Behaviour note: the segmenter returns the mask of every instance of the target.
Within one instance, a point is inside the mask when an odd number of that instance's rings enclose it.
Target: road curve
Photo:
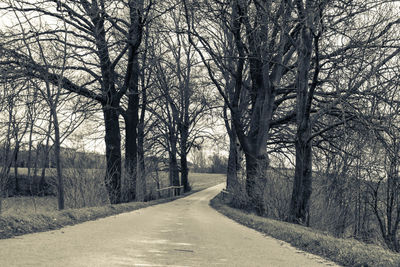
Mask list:
[[[26,235],[10,239],[0,240],[0,266],[180,266],[317,266],[338,266],[317,256],[296,250],[288,244],[266,236],[256,231],[238,224],[215,211],[208,204],[209,200],[217,194],[225,185],[221,184],[172,202],[166,203],[119,215],[88,222],[54,231]]]

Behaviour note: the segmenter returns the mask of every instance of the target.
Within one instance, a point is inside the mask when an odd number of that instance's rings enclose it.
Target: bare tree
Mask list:
[[[296,147],[297,158],[289,221],[306,224],[308,220],[308,203],[311,195],[312,173],[312,141],[318,136],[352,119],[354,115],[339,116],[343,100],[364,90],[371,77],[385,68],[386,64],[398,55],[399,51],[395,41],[393,29],[399,23],[398,19],[388,13],[384,15],[378,12],[381,7],[389,7],[391,3],[374,1],[346,3],[333,1],[280,1],[276,2],[244,1],[221,1],[217,3],[189,1],[184,1],[190,39],[208,70],[210,76],[229,109],[237,136],[246,157],[246,188],[252,204],[261,215],[265,213],[263,192],[268,161],[268,146],[281,142]],[[234,42],[223,43],[215,36],[227,29],[232,34]],[[337,120],[333,123],[324,127],[318,123],[326,116],[336,116]],[[229,86],[230,95],[221,84],[220,77],[224,77],[226,85],[229,80],[234,80],[234,86]],[[234,50],[229,63],[226,62],[226,49]],[[280,141],[275,135],[282,129],[287,132]],[[240,109],[240,103],[246,103],[246,109]],[[371,16],[367,22],[364,18],[368,12]],[[209,16],[203,16],[202,10],[208,11]],[[377,11],[376,17],[372,17],[371,10]],[[342,43],[337,43],[338,38],[344,38]],[[381,40],[385,40],[384,45],[378,45]]]
[[[386,74],[387,77],[393,76],[389,83],[384,82],[384,76],[377,77],[378,88],[382,88],[378,97],[374,97],[370,100],[373,107],[369,127],[372,132],[373,141],[378,141],[375,145],[377,148],[377,154],[380,158],[380,164],[383,170],[379,175],[370,181],[369,186],[369,193],[370,205],[377,220],[382,238],[387,247],[395,251],[400,251],[400,245],[398,239],[398,232],[400,221],[400,200],[399,196],[400,190],[399,164],[400,148],[400,135],[399,137],[400,123],[399,119],[400,105],[398,87],[394,74]],[[399,69],[396,65],[395,69]]]
[[[291,5],[286,0],[274,4],[256,1],[247,2],[243,1],[222,1],[213,5],[202,7],[208,11],[212,11],[222,19],[218,23],[227,25],[233,36],[235,46],[227,49],[235,49],[234,69],[227,69],[235,80],[234,87],[230,88],[230,94],[226,93],[219,83],[214,69],[208,60],[209,56],[216,65],[224,67],[218,48],[214,45],[209,36],[214,36],[213,32],[207,32],[207,28],[212,29],[205,21],[196,16],[194,11],[195,5],[190,6],[184,1],[192,45],[196,45],[195,38],[201,43],[202,49],[197,46],[197,50],[208,70],[210,77],[230,110],[236,134],[243,150],[246,160],[246,191],[250,198],[251,204],[259,214],[265,214],[264,191],[266,171],[268,167],[267,143],[270,136],[270,130],[275,122],[273,116],[278,106],[287,99],[294,96],[289,96],[282,83],[284,75],[289,75],[287,66],[294,54],[295,48],[289,40],[298,35],[298,27],[292,27],[293,23],[291,19]],[[244,114],[239,107],[241,102],[247,102],[246,112]],[[284,122],[286,118],[279,118]]]
[[[23,107],[30,105],[25,101],[29,98],[27,93],[25,91],[25,87],[29,86],[25,79],[19,79],[22,77],[17,77],[14,81],[2,79],[2,95],[1,110],[5,116],[5,120],[1,122],[4,125],[2,134],[3,138],[1,141],[1,153],[0,157],[1,161],[0,184],[0,203],[4,196],[8,195],[8,193],[10,182],[10,173],[13,161],[15,160],[20,145],[28,130],[30,124],[34,122],[28,119],[28,109]],[[0,204],[0,213],[1,211],[1,202]]]
[[[354,95],[357,96],[360,91],[369,90],[366,86],[370,81],[372,76],[386,69],[386,65],[399,54],[400,50],[397,48],[375,45],[382,40],[393,43],[392,29],[399,21],[388,13],[386,17],[378,13],[379,23],[370,15],[369,23],[362,19],[362,15],[376,8],[377,2],[353,3],[354,17],[340,11],[347,6],[336,6],[337,12],[328,19],[324,14],[334,9],[330,1],[307,1],[304,3],[296,2],[297,13],[300,19],[300,31],[296,47],[298,55],[296,80],[295,85],[297,93],[296,100],[296,133],[295,137],[296,159],[296,165],[293,190],[289,217],[289,221],[297,223],[308,224],[309,199],[311,195],[312,171],[312,142],[315,137],[324,132],[332,129],[355,117],[352,114],[343,110],[342,101]],[[353,27],[364,30],[376,29],[367,40],[362,40],[358,32],[353,36],[349,37],[348,33],[341,23],[344,15],[353,21]],[[320,49],[320,43],[324,40],[344,36],[341,34],[347,34],[349,41],[340,46],[333,48],[333,53]],[[335,116],[341,108],[342,110],[334,123],[321,128],[316,132],[312,131],[313,125],[317,124],[323,116],[329,115]],[[346,73],[348,68],[349,84],[345,87],[341,84],[336,84],[329,81],[334,76]],[[343,58],[343,54],[349,53],[349,58],[344,58],[341,66],[334,65],[338,56]],[[326,92],[335,87],[336,93],[330,94]],[[350,55],[359,53],[361,57],[351,57]],[[385,0],[378,5],[386,6]],[[330,66],[322,70],[321,66]],[[318,102],[313,107],[313,101]],[[326,104],[329,97],[331,102]]]
[[[195,146],[203,140],[207,134],[204,130],[203,123],[207,117],[211,117],[210,112],[214,107],[215,100],[209,86],[201,79],[204,72],[198,62],[195,51],[187,39],[187,35],[182,31],[186,25],[183,7],[181,5],[177,5],[166,13],[168,16],[161,17],[157,29],[158,36],[157,46],[153,46],[153,61],[155,61],[155,86],[158,90],[158,99],[155,95],[157,105],[153,105],[149,107],[154,116],[158,119],[159,123],[164,124],[161,128],[166,141],[165,146],[169,152],[171,185],[180,185],[180,180],[185,192],[190,191],[190,186],[188,178],[189,173],[187,156],[193,146]],[[181,178],[179,181],[179,170],[181,174]]]
[[[29,3],[16,0],[9,2],[2,6],[2,10],[9,13],[14,12],[16,17],[23,15],[29,19],[30,23],[42,26],[35,32],[30,32],[23,36],[19,32],[12,31],[1,45],[2,55],[2,64],[15,65],[15,70],[21,71],[27,76],[38,79],[47,80],[54,85],[98,102],[101,106],[104,117],[107,164],[106,184],[108,189],[111,202],[116,203],[121,202],[121,157],[119,115],[124,114],[127,134],[126,150],[127,164],[132,181],[131,185],[135,187],[136,179],[136,174],[132,169],[136,164],[136,135],[138,99],[137,86],[139,70],[137,56],[142,37],[142,29],[152,2],[144,7],[144,1],[126,3],[122,1],[112,2],[90,2],[84,1],[79,3],[72,1],[61,2],[50,0],[38,3]],[[44,66],[35,59],[29,57],[24,49],[17,45],[21,38],[25,38],[27,42],[39,38],[42,43],[50,42],[59,44],[67,47],[68,61],[64,67],[66,71],[63,76],[55,72],[49,73]],[[127,94],[128,102],[125,112],[121,108],[121,99]],[[60,66],[50,65],[50,69],[61,70]],[[66,33],[70,34],[68,41],[61,37]],[[45,20],[54,22],[46,25]],[[27,24],[26,19],[20,23]],[[130,198],[134,199],[134,193]]]

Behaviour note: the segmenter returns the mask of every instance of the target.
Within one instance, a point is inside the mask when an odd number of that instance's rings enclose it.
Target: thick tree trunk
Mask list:
[[[240,145],[237,139],[236,131],[235,133],[233,122],[230,127],[227,127],[230,143],[228,162],[227,171],[227,185],[226,187],[228,191],[233,192],[233,191],[238,184],[238,179],[237,174],[240,169],[239,155]]]
[[[256,157],[247,153],[245,154],[246,160],[246,191],[248,195],[251,204],[254,208],[258,215],[266,215],[266,207],[264,197],[264,192],[266,184],[265,181],[265,177],[268,166],[268,160],[266,156],[260,156]]]
[[[141,82],[141,93],[142,97],[140,114],[138,126],[137,125],[138,131],[137,143],[138,145],[138,172],[140,184],[137,186],[137,190],[138,200],[143,201],[147,201],[147,180],[146,182],[147,175],[144,146],[145,132],[145,118],[147,107],[147,88],[148,82],[145,71],[140,70],[139,62],[137,62],[135,66],[136,72]],[[148,30],[149,30],[146,26],[145,41],[144,48],[140,62],[142,66],[147,65],[147,53],[146,51],[149,46],[148,41],[149,41]],[[137,24],[134,25],[140,25],[140,18],[136,16],[137,20]],[[143,34],[142,30],[139,30],[137,36],[140,35],[142,36]],[[143,6],[143,0],[137,3],[139,3],[141,9]]]
[[[307,9],[302,20],[304,24],[300,33],[298,52],[298,61],[296,81],[296,118],[297,130],[295,138],[296,162],[293,188],[288,219],[291,222],[309,226],[309,203],[312,191],[312,151],[311,128],[310,114],[314,91],[317,85],[317,80],[319,71],[318,52],[318,39],[316,39],[316,64],[312,84],[309,86],[309,72],[311,65],[311,58],[313,47],[313,41],[311,31],[309,25],[313,24],[313,13]],[[299,1],[299,6],[302,5]]]
[[[143,122],[140,122],[138,126],[138,147],[137,145],[138,153],[138,168],[137,199],[139,201],[144,201],[146,197],[146,190],[147,192],[146,183],[146,170],[145,166],[144,145],[144,126]]]
[[[290,206],[289,222],[301,224],[309,226],[309,204],[312,191],[312,150],[311,143],[309,140],[311,130],[309,125],[304,128],[300,128],[297,133],[297,137],[295,141],[296,155],[296,162],[294,180],[292,195],[291,199]]]
[[[127,202],[136,200],[137,167],[137,126],[138,122],[137,109],[137,98],[133,95],[129,95],[129,102],[125,120],[125,167],[126,181],[125,186],[127,186],[127,194],[126,198]]]
[[[231,140],[230,143],[227,171],[227,183],[226,187],[228,191],[232,192],[237,182],[237,172],[238,156],[236,146],[236,142],[235,142]]]
[[[176,154],[170,153],[169,168],[170,185],[173,186],[178,186],[180,185],[179,180],[179,171],[177,161]]]
[[[138,133],[137,140],[138,148],[137,146],[138,152],[138,173],[139,183],[137,186],[137,197],[139,201],[146,201],[147,191],[146,171],[145,160],[144,142],[145,134],[145,117],[147,105],[147,90],[146,90],[144,74],[140,77],[142,78],[142,102],[139,120],[138,127],[137,125]],[[143,62],[146,62],[144,55]],[[139,66],[137,66],[137,70],[139,71]]]
[[[170,139],[171,151],[170,149],[169,156],[169,171],[170,185],[173,186],[178,186],[180,185],[179,178],[179,170],[177,162],[177,144],[176,137],[172,136]]]
[[[128,105],[125,116],[125,166],[127,178],[126,186],[128,187],[127,194],[127,202],[136,200],[137,183],[138,169],[138,147],[137,143],[138,139],[138,135],[137,130],[139,122],[138,111],[139,113],[139,94],[138,89],[139,67],[138,56],[135,54],[130,57],[132,60],[132,66],[131,75],[128,92],[127,91],[128,101]],[[132,50],[130,53],[134,53]]]
[[[183,187],[184,192],[188,192],[192,190],[191,189],[188,178],[188,174],[189,170],[188,169],[187,156],[186,151],[181,154],[181,161],[180,159],[181,165],[181,180]]]
[[[179,178],[179,170],[177,162],[176,154],[176,150],[175,152],[170,152],[169,155],[169,172],[170,186],[178,186],[180,185]],[[176,194],[176,189],[174,193]]]
[[[184,192],[188,192],[192,190],[191,189],[188,178],[189,168],[188,170],[187,155],[187,146],[188,132],[188,128],[186,125],[182,125],[180,130],[181,136],[181,145],[180,147],[181,151],[180,155],[181,157],[180,161],[181,165],[181,182],[183,186]]]
[[[105,182],[111,204],[117,204],[121,202],[121,142],[119,122],[119,118],[118,109],[115,107],[107,106],[103,106],[103,110],[105,125],[105,133],[106,155],[106,163],[107,167],[106,171]]]

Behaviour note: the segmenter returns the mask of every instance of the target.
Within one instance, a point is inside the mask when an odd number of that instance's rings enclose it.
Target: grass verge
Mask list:
[[[344,239],[336,238],[309,228],[284,222],[258,216],[230,207],[225,204],[219,195],[210,201],[210,205],[219,212],[241,224],[254,229],[274,238],[288,242],[293,246],[302,250],[318,255],[342,265],[347,266],[375,266],[396,267],[400,266],[400,255],[376,245],[367,244],[351,239]]]
[[[0,215],[0,239],[9,238],[15,236],[31,233],[40,232],[58,229],[68,225],[72,225],[91,220],[95,220],[101,218],[135,210],[155,205],[172,201],[189,195],[215,185],[225,181],[225,175],[205,174],[190,174],[193,182],[192,191],[177,197],[159,199],[147,202],[135,202],[95,207],[91,207],[78,209],[69,209],[61,211],[55,210],[42,211],[35,213],[31,213],[27,212],[23,213],[9,213]]]
[[[145,202],[134,202],[96,207],[92,207],[77,209],[69,209],[61,211],[42,212],[38,213],[24,214],[17,214],[13,215],[9,214],[0,216],[0,239],[9,238],[15,236],[31,233],[40,232],[58,229],[68,225],[72,225],[84,222],[118,214],[128,212],[158,204],[165,203],[187,195],[188,194],[178,197],[168,198]]]

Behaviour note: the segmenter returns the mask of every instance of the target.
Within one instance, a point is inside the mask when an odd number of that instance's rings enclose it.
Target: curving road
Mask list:
[[[338,266],[317,256],[299,251],[284,242],[276,240],[239,224],[223,216],[208,206],[209,200],[217,194],[225,185],[221,184],[172,202],[146,208],[128,213],[88,222],[54,231],[26,235],[15,238],[0,240],[0,266],[275,266]]]

